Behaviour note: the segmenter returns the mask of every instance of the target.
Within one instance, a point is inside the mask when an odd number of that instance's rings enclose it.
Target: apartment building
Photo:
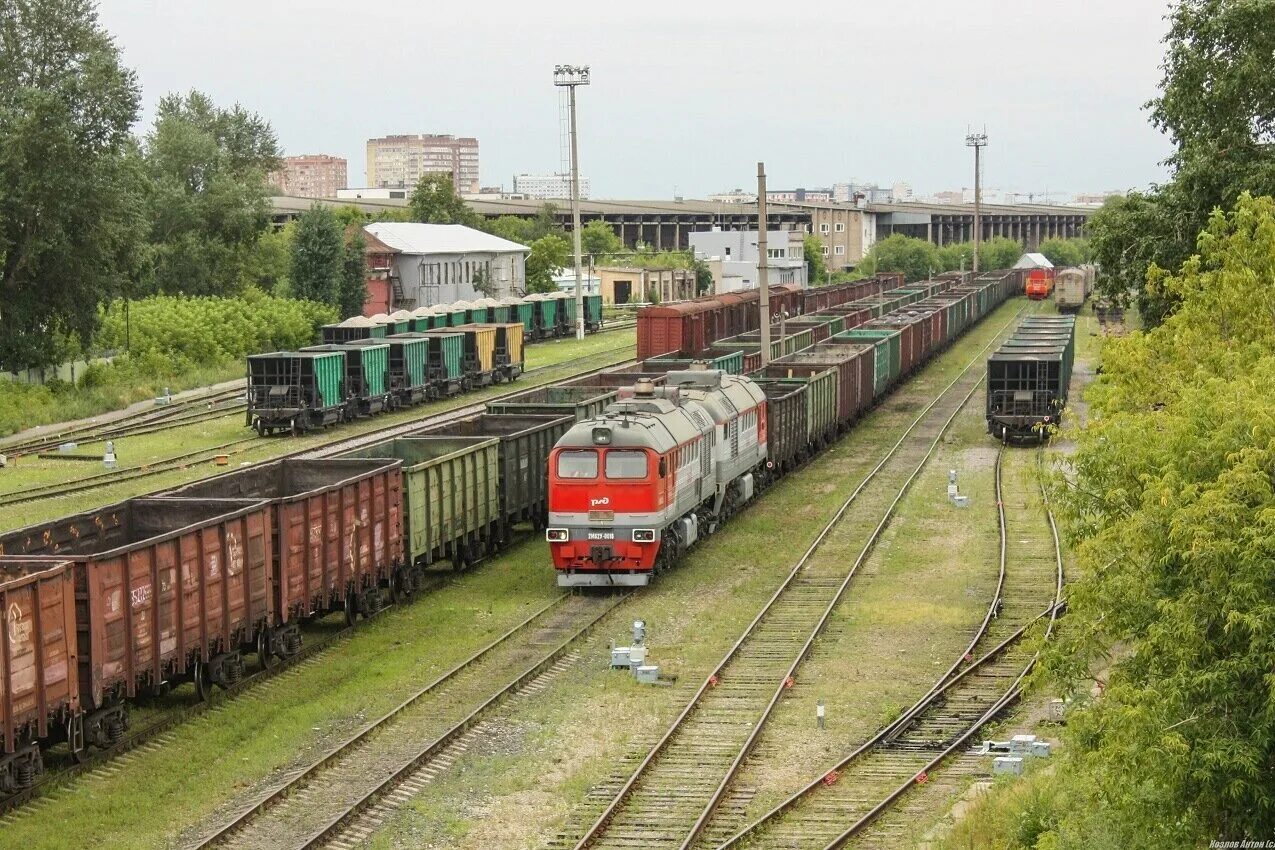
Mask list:
[[[268,175],[268,181],[281,195],[311,198],[336,198],[338,192],[347,187],[347,159],[324,154],[283,157],[281,169]]]
[[[414,135],[394,135],[367,140],[367,186],[372,187],[413,187],[424,174],[451,173],[454,188],[458,194],[473,194],[479,191],[479,144],[476,138],[447,135],[418,134]]]
[[[539,174],[524,174],[515,175],[513,179],[513,195],[535,200],[551,200],[560,199],[571,200],[571,175],[567,173]],[[581,176],[579,180],[580,199],[588,199],[590,195],[590,184],[587,177]]]

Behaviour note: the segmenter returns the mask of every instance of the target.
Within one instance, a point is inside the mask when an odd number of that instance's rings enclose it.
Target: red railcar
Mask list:
[[[639,310],[637,332],[637,355],[639,359],[686,351],[700,351],[716,339],[719,305],[717,298],[708,298],[662,305],[644,307]]]
[[[3,735],[3,746],[0,750],[0,792],[10,793],[30,785],[43,766],[39,743],[78,739],[77,750],[84,748],[78,726],[79,702],[76,665],[77,653],[77,633],[75,625],[75,581],[72,562],[65,560],[20,560],[11,558],[0,562],[0,611],[4,611],[4,628],[0,629],[0,731]]]
[[[1034,300],[1044,300],[1051,295],[1054,287],[1055,269],[1035,268],[1026,272],[1025,289],[1028,298]]]
[[[170,681],[193,680],[204,694],[211,684],[232,685],[243,673],[242,651],[258,649],[273,622],[271,512],[262,501],[137,498],[66,518],[13,531],[0,537],[0,555],[68,561],[74,563],[77,626],[81,635],[77,657],[79,698],[84,711],[83,736],[87,742],[106,747],[118,740],[127,726],[124,699],[161,688]]]

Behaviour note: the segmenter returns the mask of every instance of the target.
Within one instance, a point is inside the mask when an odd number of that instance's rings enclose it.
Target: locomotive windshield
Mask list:
[[[563,451],[558,456],[558,477],[564,479],[593,479],[597,477],[598,471],[598,456],[596,450],[577,450],[573,451]]]
[[[641,479],[647,477],[647,454],[642,451],[613,450],[607,451],[606,460],[606,478],[611,479]]]

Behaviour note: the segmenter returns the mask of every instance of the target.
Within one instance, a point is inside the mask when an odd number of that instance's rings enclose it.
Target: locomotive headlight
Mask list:
[[[605,427],[597,427],[592,429],[592,440],[595,445],[610,445],[612,437],[611,430]]]
[[[569,533],[568,529],[562,528],[548,528],[546,531],[546,540],[549,542],[567,542],[569,539]]]
[[[633,542],[646,543],[654,542],[656,538],[656,532],[652,529],[634,529],[632,532],[632,538]]]

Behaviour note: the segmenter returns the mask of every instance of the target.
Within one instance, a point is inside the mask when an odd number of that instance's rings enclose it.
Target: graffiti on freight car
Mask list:
[[[150,583],[133,588],[130,592],[130,596],[131,606],[135,609],[143,608],[149,603],[153,595],[153,589]]]
[[[238,575],[243,571],[244,557],[242,542],[237,534],[232,531],[227,531],[227,556],[228,560],[227,567],[229,576],[234,576]]]
[[[31,623],[25,620],[21,609],[16,602],[10,604],[7,616],[8,637],[14,654],[20,652],[30,639],[32,627]]]

